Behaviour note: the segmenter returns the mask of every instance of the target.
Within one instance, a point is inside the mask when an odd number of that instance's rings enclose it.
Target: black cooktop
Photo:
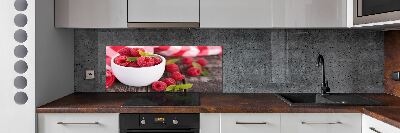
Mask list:
[[[182,92],[178,93],[169,93],[151,92],[147,92],[145,93],[136,93],[130,94],[130,98],[123,103],[122,107],[146,106],[199,106],[200,104],[200,100],[199,93]]]

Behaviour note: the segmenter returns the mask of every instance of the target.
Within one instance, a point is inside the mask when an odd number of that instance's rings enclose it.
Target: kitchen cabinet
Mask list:
[[[245,0],[247,1],[239,0],[200,0],[200,28],[270,28],[273,26],[272,22],[272,6],[273,8],[272,1],[274,0]]]
[[[280,114],[278,113],[225,113],[221,114],[221,133],[264,133],[266,132],[271,133],[279,133],[280,131]]]
[[[201,113],[200,116],[200,133],[220,133],[220,113]]]
[[[55,0],[55,5],[54,3],[55,8],[54,13],[55,11],[55,27],[62,28],[127,28],[127,0]]]
[[[352,25],[352,21],[348,23],[347,19],[348,15],[352,14],[347,12],[352,10],[350,8],[348,11],[347,2],[349,0],[273,0],[273,23],[274,27],[301,27],[308,28],[331,27],[348,27]]]
[[[151,22],[162,22],[160,23],[169,22],[199,22],[199,0],[128,0],[128,22],[133,23],[138,22],[136,23]]]
[[[119,133],[119,117],[118,113],[38,113],[38,133]]]
[[[400,133],[400,129],[385,123],[376,119],[366,115],[362,115],[362,133]]]
[[[281,116],[281,133],[361,133],[361,113],[283,113]]]

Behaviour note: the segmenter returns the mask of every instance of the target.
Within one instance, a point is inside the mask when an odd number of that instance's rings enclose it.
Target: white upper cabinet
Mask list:
[[[128,22],[138,23],[149,22],[199,22],[199,0],[128,0]]]
[[[290,27],[318,28],[331,27],[335,28],[336,27],[348,27],[347,22],[347,0],[273,0],[273,21],[274,27],[282,27],[286,28],[287,27],[292,28]]]
[[[272,21],[272,4],[271,6],[273,0],[200,0],[200,27],[203,28],[269,28],[273,26]]]
[[[127,0],[55,0],[55,27],[64,28],[127,28]]]

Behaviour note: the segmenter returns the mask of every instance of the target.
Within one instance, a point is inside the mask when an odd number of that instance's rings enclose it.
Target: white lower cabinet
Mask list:
[[[400,129],[385,123],[376,119],[366,115],[362,115],[362,133],[400,133]]]
[[[361,133],[361,113],[282,113],[281,116],[281,133]]]
[[[119,117],[118,113],[38,113],[38,133],[119,133]]]
[[[224,113],[222,114],[221,115],[221,133],[279,133],[280,131],[280,114],[278,113]]]
[[[220,133],[220,113],[201,113],[200,116],[200,133]]]

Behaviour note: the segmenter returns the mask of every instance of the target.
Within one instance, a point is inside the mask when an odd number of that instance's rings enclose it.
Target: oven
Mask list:
[[[199,133],[200,122],[200,118],[199,114],[143,114],[121,113],[119,116],[120,133]]]
[[[354,24],[357,25],[363,24],[374,23],[384,22],[391,21],[400,20],[400,0],[354,0],[353,8],[354,16]]]

